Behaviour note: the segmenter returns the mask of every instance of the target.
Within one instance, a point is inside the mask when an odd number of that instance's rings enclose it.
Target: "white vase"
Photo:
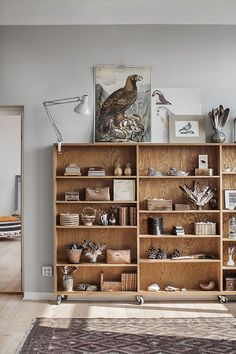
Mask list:
[[[227,267],[228,266],[235,266],[235,262],[233,260],[232,255],[228,255]]]

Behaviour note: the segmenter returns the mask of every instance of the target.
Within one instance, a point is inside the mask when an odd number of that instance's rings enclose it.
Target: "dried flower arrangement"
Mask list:
[[[185,184],[183,186],[179,186],[186,198],[196,205],[197,205],[198,210],[202,210],[202,207],[213,197],[215,193],[215,189],[209,186],[203,186],[201,190],[199,183],[195,181],[193,181],[193,187],[192,189]]]
[[[83,246],[85,254],[90,260],[93,263],[95,263],[97,259],[97,257],[102,255],[102,252],[105,247],[105,244],[99,243],[95,243],[89,240],[85,240]]]

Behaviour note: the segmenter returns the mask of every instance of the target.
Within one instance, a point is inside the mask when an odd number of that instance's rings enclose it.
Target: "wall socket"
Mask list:
[[[41,275],[45,277],[51,277],[53,275],[52,266],[42,266],[41,271]]]

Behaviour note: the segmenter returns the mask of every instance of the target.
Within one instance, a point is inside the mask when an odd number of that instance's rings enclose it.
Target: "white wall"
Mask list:
[[[118,0],[42,0],[38,1],[26,0],[0,0],[0,25],[71,25],[122,24],[226,24],[224,25],[236,24],[236,4],[235,0]]]
[[[93,66],[97,64],[113,64],[152,65],[152,87],[202,87],[202,104],[204,113],[208,113],[211,108],[221,104],[231,107],[231,122],[236,112],[235,94],[236,90],[236,26],[163,26],[154,25],[150,26],[51,26],[20,26],[0,27],[0,105],[25,104],[24,121],[24,164],[25,178],[24,182],[25,238],[24,246],[25,280],[25,291],[30,292],[46,292],[52,290],[53,284],[51,279],[40,277],[40,266],[53,263],[52,223],[52,156],[51,145],[55,140],[54,134],[41,104],[46,99],[63,98],[89,93],[90,103],[93,108]],[[66,142],[88,142],[92,140],[93,117],[79,118],[73,112],[70,104],[54,108],[56,119],[63,133]],[[232,139],[232,131],[227,138]],[[230,121],[228,129],[232,127]]]
[[[12,115],[8,116],[0,114],[0,216],[7,215],[12,215],[15,210],[15,176],[20,175],[21,167],[20,161],[21,155],[21,117]]]

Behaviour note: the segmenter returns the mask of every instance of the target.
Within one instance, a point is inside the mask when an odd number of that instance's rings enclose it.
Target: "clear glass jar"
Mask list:
[[[236,220],[235,216],[232,216],[229,220],[229,227],[228,234],[229,238],[236,239]]]

